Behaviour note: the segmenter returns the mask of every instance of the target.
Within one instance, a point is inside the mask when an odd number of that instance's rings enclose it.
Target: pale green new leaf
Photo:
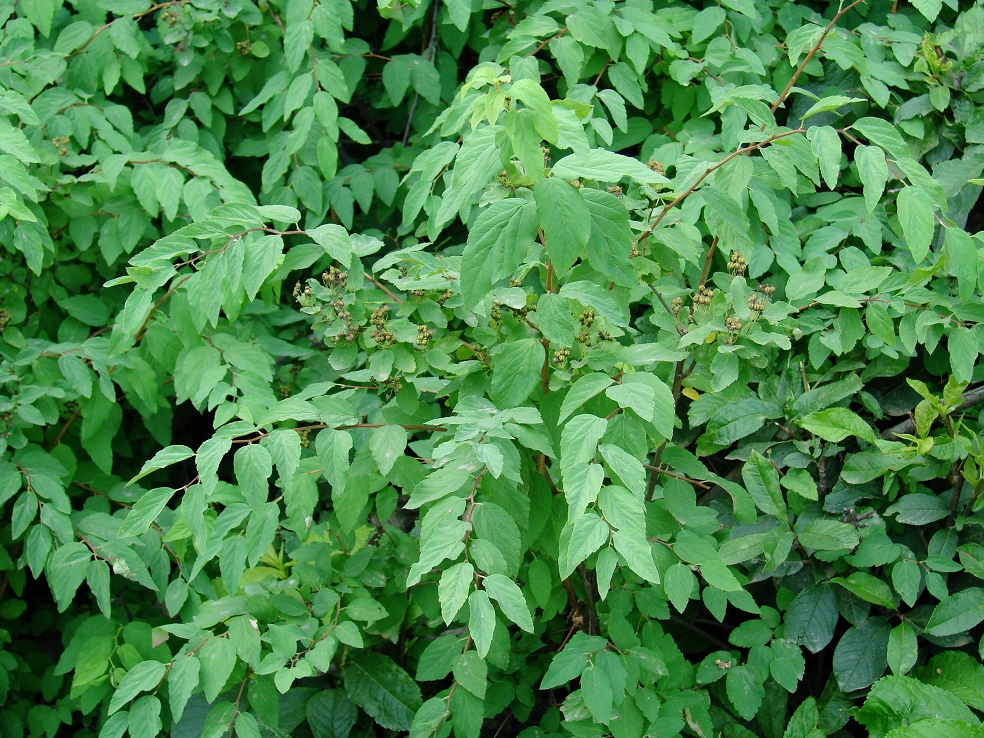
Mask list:
[[[162,679],[167,671],[167,665],[153,660],[147,660],[137,664],[126,673],[113,695],[108,708],[109,715],[114,713],[142,692],[155,689]]]
[[[480,657],[485,658],[490,648],[495,627],[495,617],[494,610],[488,595],[484,590],[476,590],[468,597],[469,611],[469,619],[468,628]]]
[[[528,605],[519,587],[510,579],[499,574],[491,574],[483,580],[483,586],[491,598],[495,600],[506,617],[527,632],[533,633],[533,624]]]

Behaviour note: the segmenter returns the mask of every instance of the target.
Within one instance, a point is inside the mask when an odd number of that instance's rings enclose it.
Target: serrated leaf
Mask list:
[[[818,412],[811,413],[797,422],[801,427],[825,440],[833,442],[839,442],[850,436],[856,436],[871,443],[875,442],[875,434],[871,427],[855,413],[846,408],[835,407]]]
[[[137,501],[127,514],[126,518],[120,527],[118,534],[121,538],[141,535],[147,531],[175,493],[175,489],[163,487],[150,490]]]
[[[833,655],[833,671],[841,690],[845,692],[851,692],[866,688],[876,681],[884,672],[887,666],[887,648],[890,632],[889,627],[879,618],[870,618],[861,625],[849,628],[840,639]]]
[[[360,654],[358,659],[349,662],[342,672],[347,696],[351,701],[360,707],[382,727],[390,730],[399,731],[409,730],[416,711],[423,703],[419,687],[405,671],[388,657],[378,653],[368,652]]]
[[[510,578],[497,574],[491,574],[483,580],[483,586],[491,598],[495,600],[506,617],[527,632],[533,633],[533,624],[528,605],[520,589]]]
[[[577,259],[582,257],[591,233],[592,223],[588,208],[578,189],[559,177],[550,177],[535,184],[533,188],[539,224],[544,233],[547,252],[558,275],[565,274],[573,265]]]
[[[468,597],[468,593],[472,586],[474,577],[474,568],[470,562],[461,562],[452,566],[442,573],[438,588],[438,592],[442,615],[445,623],[449,625],[455,618]]]
[[[108,710],[109,714],[114,713],[142,692],[151,690],[157,687],[167,670],[166,665],[155,660],[141,661],[128,671],[116,689],[109,704]]]
[[[487,296],[496,282],[509,276],[520,264],[537,237],[537,210],[535,204],[519,198],[511,198],[494,203],[480,214],[471,228],[461,262],[461,285],[466,308],[472,309]]]
[[[195,455],[194,451],[188,447],[183,445],[173,445],[165,448],[155,454],[149,461],[145,462],[138,474],[129,480],[127,484],[131,484],[153,472],[184,460]]]
[[[388,475],[396,462],[403,454],[406,449],[408,436],[407,432],[402,426],[394,425],[388,425],[374,429],[370,439],[370,448],[374,459],[381,474]]]
[[[491,645],[495,627],[495,614],[488,594],[483,590],[477,590],[469,596],[468,601],[470,614],[468,628],[480,657],[485,658]]]
[[[608,375],[600,373],[589,373],[579,378],[568,391],[561,406],[558,422],[562,423],[576,410],[583,404],[615,383]]]
[[[858,145],[855,151],[854,159],[862,182],[865,204],[869,213],[873,212],[880,201],[885,189],[889,174],[884,152],[880,147]]]
[[[827,585],[812,585],[798,593],[787,609],[784,623],[785,637],[805,647],[812,653],[817,653],[827,645],[833,637],[840,616],[835,595],[832,588]]]
[[[922,189],[914,186],[904,186],[897,196],[897,213],[907,245],[914,261],[917,265],[925,259],[929,251],[935,230],[935,220],[932,200]]]
[[[938,604],[926,624],[925,629],[927,633],[936,636],[950,636],[966,632],[984,620],[984,588],[972,587],[953,594]]]

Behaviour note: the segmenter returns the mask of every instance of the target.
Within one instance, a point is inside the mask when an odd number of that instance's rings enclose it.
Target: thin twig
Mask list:
[[[709,269],[719,241],[719,237],[715,235],[709,250],[705,258],[699,282],[699,286],[703,286],[706,282],[709,271]]]
[[[962,393],[960,404],[954,409],[949,412],[956,412],[984,402],[984,386],[980,386]],[[911,417],[880,433],[882,438],[889,440],[895,436],[912,434],[915,430],[915,422]]]
[[[679,195],[672,201],[664,205],[656,219],[649,228],[634,240],[637,245],[654,232],[656,228],[669,211],[681,203],[694,192],[701,183],[711,174],[735,158],[750,152],[761,149],[775,141],[793,135],[805,133],[806,128],[799,128],[772,135],[760,142],[754,143],[736,150],[705,170],[689,188]]]
[[[381,283],[371,276],[368,272],[364,272],[364,277],[373,283],[377,287],[398,303],[402,304],[403,300]]]
[[[827,36],[833,29],[839,19],[845,14],[858,5],[867,0],[855,0],[851,4],[838,10],[838,11],[821,34],[817,42],[807,53],[803,60],[798,66],[782,92],[771,107],[771,112],[774,114],[788,96],[799,77],[802,73],[809,62],[821,47],[823,42]]]
[[[658,466],[647,464],[643,464],[644,467],[658,474],[681,480],[699,487],[706,490],[710,489],[710,486],[698,480],[687,477],[670,471],[664,468]]]

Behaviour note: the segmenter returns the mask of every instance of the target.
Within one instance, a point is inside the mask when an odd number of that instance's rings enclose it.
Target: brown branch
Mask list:
[[[364,277],[374,284],[378,288],[398,303],[402,304],[403,300],[381,283],[371,276],[368,272],[364,272]]]
[[[738,149],[705,170],[689,188],[679,195],[671,202],[664,205],[652,225],[634,241],[637,245],[654,232],[656,228],[669,211],[681,203],[694,192],[701,183],[711,174],[736,157],[761,149],[777,140],[793,135],[805,133],[806,128],[798,128],[781,133],[773,134],[764,140]]]
[[[566,26],[555,35],[543,40],[530,54],[530,56],[534,56],[540,52],[551,40],[562,37],[563,35],[567,33],[568,29]]]
[[[193,275],[187,275],[176,282],[154,305],[149,312],[146,318],[137,332],[134,337],[135,342],[139,342],[144,337],[149,321],[154,314],[167,299],[185,282]]]
[[[960,405],[949,412],[956,412],[984,402],[984,386],[980,386],[962,393]],[[880,433],[882,439],[890,440],[895,436],[912,434],[915,430],[915,422],[911,417]]]
[[[823,42],[827,36],[833,29],[838,20],[845,14],[858,5],[867,0],[855,0],[851,4],[846,7],[839,9],[827,26],[823,31],[815,45],[809,50],[801,63],[800,63],[775,103],[771,107],[771,112],[774,114],[788,96],[805,67],[821,47]]]
[[[719,237],[715,234],[710,248],[705,258],[699,282],[699,286],[703,286],[706,282],[706,279],[709,272],[709,269],[719,241]]]
[[[658,466],[647,464],[643,464],[644,467],[653,471],[658,474],[677,479],[700,487],[705,490],[710,489],[710,486],[698,480],[687,477],[670,471],[664,468]]]
[[[66,432],[78,417],[81,411],[81,405],[78,405],[69,417],[68,417],[59,430],[48,448],[49,452],[58,446]]]

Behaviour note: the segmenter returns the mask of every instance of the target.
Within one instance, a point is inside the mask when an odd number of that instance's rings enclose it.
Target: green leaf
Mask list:
[[[644,498],[646,491],[646,470],[640,460],[619,446],[612,444],[602,444],[599,448],[605,461],[613,472],[617,475],[622,484],[640,499]]]
[[[728,672],[726,678],[726,685],[728,697],[739,716],[746,720],[751,720],[759,710],[765,695],[763,681],[750,666],[733,666]]]
[[[749,493],[756,506],[766,514],[781,517],[783,522],[786,514],[786,507],[780,486],[778,473],[770,461],[754,450],[742,468],[742,478]]]
[[[831,583],[837,584],[864,600],[879,606],[895,610],[896,604],[889,585],[880,579],[865,572],[857,571],[846,577],[836,577],[829,579]]]
[[[347,738],[358,717],[358,710],[341,689],[326,689],[316,692],[307,702],[305,708],[305,715],[312,732],[315,738]]]
[[[118,536],[122,538],[140,535],[148,530],[165,507],[176,491],[171,488],[163,487],[150,490],[137,501],[128,513],[118,532]]]
[[[581,674],[581,693],[585,704],[596,722],[606,723],[610,720],[613,700],[613,686],[608,678],[607,674],[602,671],[597,664],[589,664]]]
[[[907,245],[914,261],[917,265],[925,259],[929,251],[935,229],[935,220],[932,200],[922,189],[914,186],[906,186],[899,192],[897,200],[897,213]]]
[[[353,445],[352,437],[348,432],[327,428],[318,433],[316,440],[316,447],[319,458],[323,466],[323,474],[325,478],[333,488],[343,492],[347,486],[350,464],[349,455]]]
[[[951,513],[946,503],[937,496],[923,493],[910,493],[900,497],[898,501],[885,510],[885,515],[895,515],[898,522],[908,525],[923,526],[941,520]]]
[[[586,203],[579,190],[556,176],[535,183],[533,188],[539,225],[544,234],[547,252],[558,275],[564,275],[584,253],[584,248],[587,244],[592,231],[592,220]]]
[[[637,159],[614,153],[598,148],[593,148],[588,150],[571,154],[557,161],[553,168],[553,176],[569,180],[580,178],[596,180],[600,182],[616,183],[627,177],[639,183],[655,184],[669,182],[664,176],[655,172]]]
[[[267,501],[269,494],[269,479],[273,470],[272,455],[266,448],[258,444],[249,444],[239,449],[234,456],[234,471],[241,490],[248,504],[254,508]]]
[[[224,435],[206,440],[200,445],[195,457],[195,462],[202,486],[209,495],[213,491],[218,482],[217,471],[224,456],[232,447],[232,438]]]
[[[568,391],[561,406],[558,422],[563,423],[573,412],[590,399],[614,384],[614,380],[605,374],[595,372],[584,375],[575,382]]]
[[[972,587],[953,594],[938,604],[926,624],[925,629],[930,635],[939,636],[949,636],[965,633],[984,620],[984,588]]]
[[[586,512],[565,527],[560,539],[561,551],[559,562],[561,579],[566,579],[582,561],[607,543],[611,533],[610,529],[598,515],[591,512]]]
[[[552,343],[561,346],[570,346],[574,343],[575,338],[581,327],[571,312],[569,301],[559,295],[552,293],[548,293],[540,296],[537,301],[536,310],[536,324],[545,338]]]
[[[696,578],[688,565],[681,563],[675,563],[668,568],[664,577],[663,586],[667,597],[677,611],[683,613],[687,606],[697,584]]]
[[[633,287],[637,285],[639,280],[630,258],[634,242],[633,236],[629,223],[629,214],[623,201],[609,193],[594,189],[582,188],[579,192],[590,216],[591,232],[587,244],[587,258],[592,267],[620,286]]]
[[[452,566],[442,573],[439,585],[438,591],[442,614],[445,624],[449,625],[455,618],[466,600],[473,583],[474,575],[474,568],[470,562],[461,562]]]
[[[383,728],[396,731],[409,731],[415,712],[423,705],[420,690],[409,674],[383,654],[368,652],[349,662],[342,672],[347,698],[360,707]]]
[[[954,377],[957,381],[968,382],[973,378],[974,370],[980,351],[980,343],[976,331],[967,327],[955,325],[950,328],[947,344],[950,356],[950,362]]]
[[[401,426],[397,425],[386,425],[373,430],[369,443],[373,457],[381,474],[388,475],[399,458],[403,456],[406,449],[408,437],[407,431]]]
[[[824,551],[850,551],[857,547],[860,539],[856,528],[849,524],[838,521],[821,519],[811,521],[798,533],[797,537],[801,545],[809,549]]]
[[[561,434],[561,469],[565,481],[575,468],[591,461],[596,456],[598,443],[604,434],[607,427],[607,421],[603,418],[587,414],[582,414],[574,417],[566,424]]]
[[[882,675],[887,666],[887,651],[890,629],[881,618],[870,618],[861,625],[849,628],[840,639],[833,655],[833,671],[841,690],[845,692],[853,692],[870,686]]]
[[[837,110],[837,109],[856,102],[862,102],[863,100],[859,98],[851,98],[841,95],[833,95],[824,97],[818,101],[799,117],[801,120],[805,120],[820,112],[832,112]],[[818,128],[826,128],[830,131],[836,133],[833,128],[822,126],[813,126],[808,129],[808,135],[816,136]],[[814,154],[820,157],[816,147],[815,138],[809,139],[814,142]],[[839,153],[840,145],[838,140],[836,147]],[[828,186],[833,187],[828,181]]]
[[[454,658],[462,652],[466,637],[446,634],[437,638],[426,646],[419,658],[416,676],[417,681],[431,681],[444,679],[451,671]]]
[[[942,0],[912,0],[912,5],[931,23],[935,21],[942,9]]]
[[[856,436],[871,443],[875,441],[874,430],[855,413],[846,408],[837,407],[817,412],[811,413],[797,422],[801,427],[825,440],[833,442],[839,442],[850,436]]]
[[[213,703],[225,686],[237,661],[236,646],[227,638],[212,637],[199,651],[199,658],[201,662],[201,682],[206,700]]]
[[[504,615],[525,631],[532,633],[534,628],[528,605],[519,587],[510,579],[499,574],[491,574],[483,580],[483,586],[489,596],[497,602]]]
[[[941,688],[952,694],[967,705],[977,710],[984,709],[984,667],[977,658],[958,651],[949,651],[933,656],[924,667],[917,670],[916,675],[922,682]]]
[[[276,466],[282,484],[291,482],[299,466],[302,450],[302,445],[298,432],[292,429],[274,429],[265,440],[273,462]]]
[[[866,208],[869,213],[873,213],[883,195],[889,174],[884,152],[879,146],[856,146],[854,157],[863,186],[863,191]]]
[[[506,345],[494,356],[491,388],[491,397],[500,407],[507,408],[515,407],[525,402],[541,380],[541,373],[545,359],[545,351],[540,341],[534,338],[516,340]]]
[[[156,735],[160,732],[162,725],[160,715],[162,706],[160,700],[156,696],[145,695],[137,699],[129,711],[128,718],[128,729],[131,735]]]
[[[815,699],[811,696],[806,698],[791,716],[782,738],[821,738],[825,734],[818,729],[820,718]]]
[[[112,714],[136,697],[139,693],[155,689],[164,676],[167,670],[166,665],[157,661],[149,660],[138,663],[126,673],[113,695],[107,711]]]
[[[791,693],[795,692],[805,673],[805,660],[799,646],[787,640],[773,640],[770,645],[773,657],[769,663],[769,670],[774,679],[786,690]]]
[[[914,628],[908,622],[903,621],[893,628],[890,634],[887,649],[887,659],[889,667],[895,675],[903,675],[909,672],[915,664],[918,657],[918,642]]]
[[[540,690],[553,689],[580,676],[588,663],[588,656],[607,647],[608,643],[605,639],[597,636],[591,636],[579,631],[573,636],[564,649],[554,656],[540,685]]]
[[[59,547],[48,560],[46,573],[49,585],[58,607],[59,612],[64,612],[71,603],[79,587],[85,579],[92,555],[88,547],[79,542],[72,542]]]
[[[784,625],[785,637],[805,647],[812,653],[816,653],[823,649],[832,639],[840,616],[835,595],[832,587],[822,584],[815,584],[804,589],[793,599],[786,611]]]
[[[495,614],[488,594],[483,590],[476,590],[468,597],[469,609],[469,617],[468,628],[480,657],[485,659],[491,645],[495,627]]]
[[[511,198],[494,203],[481,213],[471,227],[461,262],[461,285],[466,308],[473,309],[487,296],[496,282],[509,276],[522,262],[537,236],[537,209],[534,203],[518,198]]]
[[[325,253],[337,261],[346,269],[350,268],[353,255],[352,241],[347,231],[339,225],[331,224],[325,224],[307,231],[307,234],[324,249]]]
[[[137,475],[131,478],[127,484],[132,484],[136,481],[153,472],[182,461],[195,455],[194,451],[188,447],[183,445],[173,445],[165,448],[155,454],[149,461],[145,462],[140,471]]]
[[[455,659],[452,668],[455,680],[460,685],[480,699],[486,698],[488,666],[476,651],[466,651]]]
[[[24,163],[39,163],[40,159],[34,149],[21,129],[12,126],[8,119],[4,116],[0,121],[0,150],[9,154]]]
[[[169,701],[171,711],[173,718],[176,722],[180,721],[189,699],[199,685],[200,661],[193,655],[180,655],[175,658],[173,665],[167,674]]]
[[[821,174],[828,188],[832,190],[836,187],[839,175],[841,156],[841,140],[837,132],[831,126],[814,126],[809,128],[807,134],[812,146],[812,151],[818,160]],[[835,107],[851,102],[856,99],[842,98],[843,102],[826,98],[813,106],[802,118],[805,118],[813,112],[832,108],[816,108],[826,101]]]

